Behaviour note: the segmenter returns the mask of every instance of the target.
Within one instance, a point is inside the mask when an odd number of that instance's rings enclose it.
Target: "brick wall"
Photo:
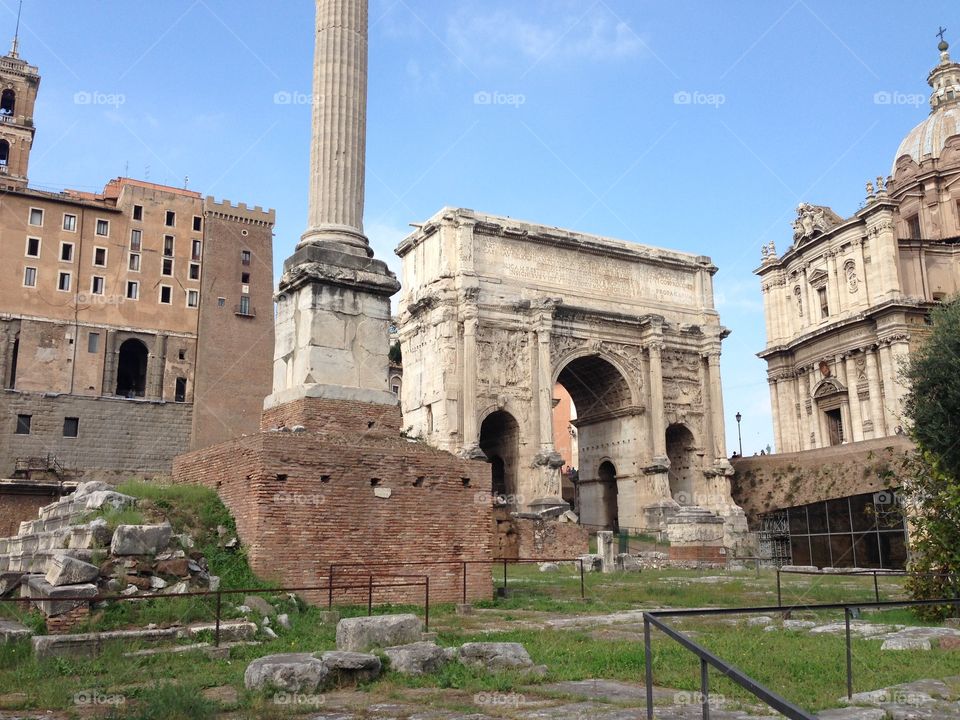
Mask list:
[[[751,529],[756,530],[759,516],[770,511],[827,500],[900,487],[899,470],[907,454],[913,450],[913,444],[904,436],[894,436],[807,451],[738,458],[732,461],[735,471],[732,481],[732,495],[736,503],[742,507],[747,515]]]
[[[399,405],[383,405],[316,398],[306,398],[281,405],[264,411],[261,420],[261,429],[266,431],[274,428],[285,427],[289,429],[299,425],[312,432],[324,432],[330,435],[339,435],[347,439],[370,435],[390,437],[398,437],[398,428],[402,427],[402,415]]]
[[[175,456],[188,448],[190,437],[192,405],[183,403],[165,403],[107,398],[88,398],[68,395],[48,396],[38,393],[3,391],[0,395],[0,477],[10,477],[17,457],[55,455],[66,469],[85,479],[95,479],[104,474],[115,476],[122,474],[148,475],[169,473]],[[79,437],[63,438],[64,417],[79,417]],[[28,436],[15,434],[18,413],[31,415],[31,432]]]
[[[352,434],[347,430],[373,413],[383,413],[382,408],[366,404],[309,400],[296,407],[286,407],[266,414],[264,424],[271,427],[280,417],[325,418],[326,425],[345,429],[303,433],[267,432],[238,439],[176,458],[173,482],[199,484],[216,488],[236,519],[239,534],[255,573],[290,587],[324,584],[330,564],[417,562],[422,564],[379,569],[380,573],[430,574],[431,602],[455,602],[462,596],[462,561],[491,559],[492,518],[490,504],[476,501],[492,491],[488,464],[461,460],[452,455],[400,437],[396,425]],[[493,587],[488,565],[470,565],[468,572],[468,598],[490,598]],[[422,603],[423,588],[379,592],[374,599]],[[342,569],[336,573],[342,581],[361,572]],[[438,561],[453,561],[444,567],[424,564]],[[308,599],[326,603],[326,593]],[[365,590],[352,595],[366,600]],[[339,602],[346,597],[342,591],[335,596]]]
[[[589,552],[589,530],[576,524],[533,518],[514,517],[506,506],[493,509],[495,530],[494,535],[494,543],[495,557],[515,559],[538,559],[542,558],[559,559],[574,558]]]
[[[19,531],[20,522],[37,519],[40,508],[59,499],[61,495],[57,488],[48,486],[0,485],[0,538],[11,537]]]

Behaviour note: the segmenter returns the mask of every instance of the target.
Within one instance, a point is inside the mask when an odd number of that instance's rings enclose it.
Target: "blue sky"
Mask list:
[[[443,206],[458,206],[707,255],[719,266],[715,290],[723,323],[734,332],[724,345],[723,374],[729,450],[736,449],[736,411],[742,412],[744,453],[751,454],[773,440],[764,363],[754,356],[764,345],[762,300],[756,276],[761,244],[774,240],[782,253],[790,241],[794,209],[800,200],[829,205],[843,217],[858,210],[867,179],[888,175],[899,140],[928,114],[926,76],[937,60],[935,31],[944,24],[960,55],[960,12],[947,0],[847,2],[830,0],[694,1],[612,0],[371,0],[371,63],[366,228],[378,255],[397,267],[393,249],[412,223],[424,219]],[[193,188],[207,194],[277,209],[275,253],[278,268],[305,229],[314,7],[308,0],[137,0],[132,2],[81,0],[25,0],[20,54],[43,73],[30,181],[36,186],[95,190],[120,174]],[[0,0],[0,36],[13,36],[16,2]]]

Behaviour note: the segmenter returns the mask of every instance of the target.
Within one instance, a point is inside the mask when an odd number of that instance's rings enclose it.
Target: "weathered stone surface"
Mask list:
[[[149,643],[168,642],[174,640],[178,633],[177,627],[167,629],[130,630],[64,635],[35,636],[32,640],[35,657],[41,659],[56,657],[79,657],[92,658],[100,654],[106,644],[113,642],[124,643]]]
[[[220,636],[221,642],[228,641],[232,642],[253,640],[258,630],[257,625],[251,622],[240,620],[221,621],[220,628]],[[216,629],[215,623],[198,623],[179,630],[180,637],[196,637],[204,633],[214,633]]]
[[[493,670],[501,670],[533,667],[533,663],[525,648],[519,643],[478,642],[464,644],[459,650],[458,656],[461,662],[465,665]]]
[[[120,508],[133,506],[136,502],[136,498],[113,491],[106,490],[92,492],[86,495],[82,499],[82,510],[89,511],[98,510],[106,506],[108,506],[119,509]]]
[[[787,573],[788,572],[819,572],[819,568],[817,566],[799,565],[785,565],[780,568],[781,572]]]
[[[111,491],[115,490],[112,486],[105,482],[99,481],[88,481],[78,485],[72,497],[77,498],[83,497],[99,491]]]
[[[615,566],[618,571],[631,572],[637,572],[641,571],[641,565],[638,559],[629,553],[620,553],[615,556]]]
[[[881,646],[881,650],[931,650],[931,643],[929,639],[919,638],[893,637],[885,640]]]
[[[276,611],[272,605],[261,596],[257,595],[248,595],[250,596],[245,596],[242,604],[262,615],[267,616],[274,614]]]
[[[157,525],[119,525],[114,533],[111,544],[111,554],[118,556],[139,555],[154,555],[167,547],[171,539],[172,529],[169,522]]]
[[[834,709],[822,711],[816,716],[821,720],[885,720],[887,715],[885,710],[876,708],[854,707],[848,707],[846,708]]]
[[[377,656],[365,653],[338,651],[330,651],[322,653],[321,660],[329,672],[329,679],[338,686],[358,683],[376,679],[382,671],[382,663]]]
[[[63,554],[56,554],[49,560],[45,577],[46,581],[54,586],[76,585],[91,582],[99,576],[99,567]]]
[[[247,689],[257,691],[274,690],[295,693],[309,693],[317,691],[325,685],[329,672],[323,661],[308,653],[297,653],[266,656],[255,660],[248,665],[244,675],[244,684]]]
[[[26,575],[26,573],[19,571],[10,571],[8,572],[0,572],[0,598],[10,593],[20,586],[21,582]]]
[[[422,622],[414,615],[408,614],[343,619],[337,624],[336,641],[337,649],[355,652],[362,652],[375,648],[382,648],[413,643],[419,641],[422,633]]]
[[[390,668],[402,674],[419,675],[434,672],[450,661],[444,649],[431,642],[418,642],[413,644],[384,648],[384,654],[390,659]]]
[[[539,571],[544,573],[549,572],[556,572],[560,569],[558,564],[551,562],[547,562],[539,564]]]
[[[286,630],[291,629],[291,623],[288,614],[284,613],[277,616],[277,622],[279,626]]]
[[[0,620],[0,644],[17,641],[23,639],[29,638],[33,634],[30,629],[18,622],[9,620]]]
[[[163,560],[156,562],[155,571],[159,574],[181,578],[189,576],[190,573],[188,565],[189,561],[185,558],[174,558]]]
[[[35,605],[48,617],[59,615],[67,612],[83,604],[85,600],[66,600],[61,598],[91,598],[97,595],[97,586],[93,584],[85,584],[62,586],[54,586],[47,582],[42,576],[33,575],[28,579],[26,590],[29,597],[33,599]]]
[[[600,572],[602,569],[602,565],[603,561],[602,556],[593,554],[580,555],[578,559],[583,563],[584,572]]]

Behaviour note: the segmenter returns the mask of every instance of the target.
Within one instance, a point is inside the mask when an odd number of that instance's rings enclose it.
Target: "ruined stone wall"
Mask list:
[[[735,472],[732,482],[734,500],[745,510],[752,530],[756,530],[759,516],[770,511],[827,500],[900,487],[899,472],[903,461],[914,446],[905,436],[894,436],[808,451],[739,458],[733,461]]]
[[[176,458],[173,482],[205,485],[216,489],[237,520],[238,531],[255,573],[289,586],[313,586],[325,583],[330,564],[420,562],[378,569],[373,574],[429,574],[431,602],[456,602],[462,593],[462,561],[491,559],[492,521],[490,504],[476,501],[491,494],[490,467],[485,463],[461,460],[447,453],[399,437],[397,429],[371,430],[365,437],[337,432],[266,432],[222,444]],[[468,569],[468,598],[476,600],[492,596],[490,566],[477,564]],[[380,591],[373,599],[423,603],[423,587]],[[359,403],[340,403],[344,427],[378,407]],[[264,424],[272,425],[282,416],[302,420],[304,416],[289,408],[275,411]],[[340,581],[363,573],[342,569],[338,574]],[[309,599],[325,604],[325,592]],[[351,597],[366,600],[365,590]],[[341,601],[347,596],[339,590],[335,599]],[[452,561],[449,565],[428,565],[440,561]],[[334,418],[326,417],[325,424],[334,425]]]
[[[4,424],[0,433],[0,477],[11,477],[17,457],[55,456],[63,466],[75,476],[90,480],[108,476],[168,474],[174,457],[189,447],[192,404],[84,397],[67,395],[49,396],[39,393],[25,393],[7,390],[0,393],[0,418]],[[79,435],[75,438],[63,437],[65,417],[79,417]],[[18,414],[31,415],[30,435],[15,434]]]
[[[572,559],[589,552],[589,530],[575,523],[566,523],[535,518],[515,517],[507,506],[493,509],[495,531],[494,536],[494,556],[498,558],[521,559]]]

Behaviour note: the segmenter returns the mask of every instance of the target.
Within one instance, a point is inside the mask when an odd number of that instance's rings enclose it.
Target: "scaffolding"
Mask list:
[[[792,555],[788,511],[781,510],[763,515],[761,528],[758,534],[758,554],[768,566],[779,568],[783,566],[792,564]]]

